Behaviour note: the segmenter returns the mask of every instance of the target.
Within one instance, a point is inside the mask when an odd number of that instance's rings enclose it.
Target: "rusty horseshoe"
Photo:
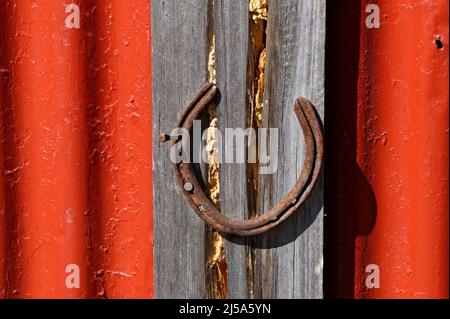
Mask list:
[[[286,220],[298,210],[309,196],[318,179],[322,167],[324,150],[322,129],[320,120],[314,107],[309,100],[300,96],[295,103],[294,110],[304,134],[306,153],[303,167],[299,177],[294,186],[282,200],[267,213],[248,220],[239,220],[231,219],[224,214],[219,212],[203,191],[191,164],[182,162],[173,165],[174,172],[181,188],[181,192],[194,210],[203,221],[221,233],[232,234],[242,236],[251,236],[261,234],[274,228]],[[191,131],[193,123],[213,100],[218,90],[214,84],[206,83],[183,111],[177,123],[175,128],[183,128]],[[180,147],[183,140],[179,138],[171,140],[171,145]],[[168,141],[170,136],[164,133],[160,135],[160,142]]]

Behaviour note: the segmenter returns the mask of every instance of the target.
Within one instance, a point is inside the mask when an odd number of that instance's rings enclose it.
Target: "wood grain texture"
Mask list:
[[[221,95],[218,111],[219,127],[223,134],[225,128],[247,128],[248,99],[247,74],[254,72],[254,55],[249,44],[249,9],[247,0],[234,1],[216,0],[212,12],[207,0],[172,1],[154,0],[152,4],[153,60],[154,185],[155,245],[155,295],[159,298],[202,298],[210,296],[205,268],[208,241],[203,223],[190,208],[180,193],[170,166],[168,145],[159,145],[157,138],[160,132],[169,132],[173,127],[179,112],[207,78],[207,66],[211,27],[215,33],[217,82]],[[269,4],[269,18],[267,34],[267,62],[264,107],[265,126],[279,128],[278,171],[273,175],[260,176],[257,207],[259,213],[269,211],[292,187],[303,164],[304,154],[304,141],[298,122],[292,110],[295,98],[302,95],[310,99],[323,117],[324,85],[325,0],[293,0],[279,1],[271,0]],[[225,243],[229,298],[245,298],[251,295],[257,298],[322,298],[323,199],[321,182],[311,198],[298,214],[269,234],[249,239],[227,237]],[[221,196],[221,210],[233,218],[247,219],[252,209],[249,203],[254,200],[248,182],[248,164],[222,164],[220,170]],[[247,254],[251,251],[254,257],[252,271],[248,279]]]
[[[217,84],[221,94],[221,99],[218,109],[218,118],[219,128],[224,136],[225,128],[240,128],[245,130],[247,126],[247,67],[248,45],[248,23],[249,17],[248,0],[231,1],[227,0],[215,0],[215,40]],[[247,171],[247,163],[221,163],[220,170],[221,207],[222,212],[236,219],[245,219],[249,217]],[[245,239],[225,237],[225,252],[227,264],[228,288],[228,298],[247,298],[246,252]],[[232,152],[236,155],[236,149],[227,148],[223,153],[225,158],[225,152]]]
[[[279,136],[279,160],[277,172],[273,175],[261,176],[259,187],[260,194],[259,211],[267,211],[277,203],[292,187],[302,167],[304,158],[304,140],[297,120],[292,110],[295,98],[299,96],[304,96],[311,100],[323,119],[324,113],[325,14],[325,0],[285,1],[269,1],[268,40],[268,54],[267,59],[264,118],[267,127],[277,127]],[[255,288],[254,295],[258,298],[322,298],[323,294],[322,284],[323,254],[323,194],[321,180],[310,198],[297,214],[274,231],[255,239]]]
[[[173,128],[180,112],[207,79],[207,65],[208,43],[207,31],[208,17],[206,0],[192,0],[176,1],[152,0],[152,4],[153,92],[153,137],[154,175],[154,243],[155,265],[155,297],[160,298],[202,298],[206,297],[205,270],[205,225],[193,212],[183,197],[176,182],[169,157],[169,145],[159,143],[158,138],[160,132],[170,132]]]

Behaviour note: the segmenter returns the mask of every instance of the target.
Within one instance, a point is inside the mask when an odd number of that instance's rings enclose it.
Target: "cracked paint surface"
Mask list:
[[[119,298],[123,297],[146,298],[153,296],[151,153],[151,91],[150,6],[148,1],[138,0],[124,2],[111,0],[95,1],[82,0],[72,1],[80,6],[80,29],[65,29],[65,6],[69,1],[30,1],[6,0],[0,2],[0,123],[1,127],[0,158],[0,297],[9,298]],[[80,269],[80,289],[70,289],[65,286],[67,264],[77,264]]]
[[[366,29],[366,1],[350,1],[344,5],[330,4],[328,52],[329,56],[328,73],[329,84],[327,98],[328,153],[326,186],[328,229],[328,250],[324,259],[327,295],[332,298],[363,298],[368,299],[401,298],[448,298],[448,255],[449,251],[448,190],[448,105],[449,101],[448,88],[448,1],[403,1],[386,0],[377,2],[381,9],[380,29]],[[373,289],[366,283],[368,265],[376,265],[380,271],[380,288]],[[436,45],[436,35],[444,39],[442,49]],[[343,23],[341,16],[350,17]],[[405,28],[406,24],[417,27]]]

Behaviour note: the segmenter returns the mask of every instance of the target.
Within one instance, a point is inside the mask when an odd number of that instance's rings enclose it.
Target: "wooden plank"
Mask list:
[[[219,128],[223,134],[225,128],[246,128],[248,124],[248,74],[254,74],[256,57],[249,40],[249,16],[247,0],[230,3],[225,0],[215,0],[214,12],[208,12],[212,4],[206,0],[194,0],[179,2],[158,0],[152,2],[153,54],[153,81],[155,225],[155,295],[160,298],[200,298],[211,296],[205,270],[206,261],[205,251],[209,250],[204,224],[191,210],[179,192],[171,170],[167,146],[159,144],[157,138],[160,132],[168,132],[172,128],[181,109],[207,78],[207,66],[210,37],[211,17],[214,21],[217,81],[222,96],[218,111]],[[290,189],[302,165],[304,144],[300,129],[292,110],[294,99],[301,94],[310,98],[323,116],[325,15],[325,1],[269,1],[268,58],[266,77],[264,118],[266,127],[279,127],[279,166],[275,175],[260,177],[258,211],[267,211]],[[318,185],[312,198],[299,214],[270,234],[248,240],[227,237],[225,246],[228,269],[228,298],[245,298],[249,296],[269,298],[322,298],[322,203],[322,186]],[[235,218],[248,218],[254,198],[248,182],[249,166],[245,164],[221,164],[221,210]],[[248,255],[251,249],[254,256],[251,277],[247,279]]]
[[[223,136],[226,128],[238,128],[247,129],[247,72],[249,9],[248,0],[231,1],[227,0],[215,0],[215,43],[217,79],[217,84],[221,93],[221,99],[218,109],[218,120],[219,128]],[[247,163],[221,163],[220,171],[221,211],[233,218],[246,219],[249,215],[248,199]],[[225,253],[227,265],[228,298],[247,298],[246,252],[245,239],[227,237],[225,241]],[[235,149],[225,149],[223,157],[225,157],[225,152],[237,153]]]
[[[264,114],[265,124],[269,127],[277,127],[279,136],[279,160],[277,173],[260,177],[260,211],[267,211],[285,195],[293,185],[303,164],[304,154],[304,141],[299,125],[292,110],[295,98],[301,95],[309,98],[316,107],[323,119],[324,111],[325,13],[325,0],[288,0],[284,1],[269,1],[268,39],[265,99],[269,101],[265,105]],[[307,204],[292,218],[276,230],[255,240],[255,297],[264,298],[322,298],[323,230],[323,204],[322,183],[320,182]]]
[[[175,1],[153,0],[152,4],[153,92],[153,123],[154,189],[154,225],[155,293],[156,298],[202,298],[206,297],[205,268],[205,225],[192,211],[178,189],[171,166],[168,145],[160,145],[158,138],[160,132],[170,132],[175,124],[180,111],[193,96],[207,79],[207,58],[208,50],[207,27],[208,23],[207,0],[193,0]]]

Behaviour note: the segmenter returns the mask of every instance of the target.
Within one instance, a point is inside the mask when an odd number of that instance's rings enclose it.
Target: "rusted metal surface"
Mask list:
[[[197,178],[191,163],[180,162],[173,165],[176,177],[182,190],[182,193],[196,213],[208,224],[220,232],[243,236],[251,236],[261,234],[271,230],[290,217],[293,213],[298,211],[302,205],[308,198],[317,180],[322,167],[323,151],[324,153],[322,132],[320,120],[314,107],[306,98],[301,97],[296,100],[294,111],[302,128],[305,139],[306,156],[300,176],[291,190],[278,204],[265,214],[246,220],[234,220],[219,212],[204,193]],[[191,131],[194,122],[213,100],[217,92],[217,86],[208,83],[203,85],[199,92],[187,106],[177,122],[176,127]],[[172,148],[176,148],[180,155],[189,148],[187,136],[176,136],[171,143]],[[166,140],[167,134],[162,133],[162,141]]]
[[[147,298],[153,296],[151,120],[151,86],[150,3],[146,0],[119,1],[115,0],[36,0],[32,1],[2,0],[0,4],[0,125],[0,297],[9,298]],[[79,269],[79,283],[76,277]]]

